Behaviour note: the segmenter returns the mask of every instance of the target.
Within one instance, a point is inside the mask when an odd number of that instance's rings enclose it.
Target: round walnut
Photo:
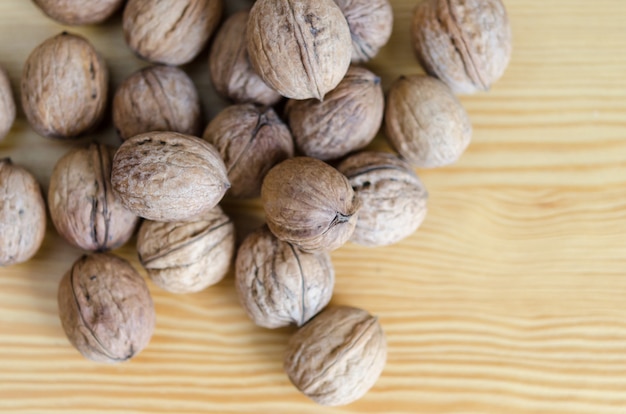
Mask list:
[[[70,25],[84,25],[100,23],[106,20],[114,14],[123,4],[124,0],[100,0],[96,1],[74,0],[34,0],[34,3],[47,15],[51,18],[63,24]]]
[[[9,132],[15,120],[16,112],[15,102],[13,96],[9,79],[5,70],[0,66],[0,140],[2,140]]]
[[[363,397],[376,382],[382,372],[386,362],[387,351],[385,335],[376,317],[361,309],[344,306],[327,308],[306,325],[298,330],[291,338],[288,343],[284,361],[284,368],[291,382],[304,394],[321,405],[332,406],[346,405]]]
[[[111,166],[115,149],[101,144],[94,143],[86,147],[72,149],[58,161],[51,175],[48,196],[48,203],[52,222],[63,238],[76,247],[91,251],[105,251],[114,249],[126,243],[133,234],[139,218],[125,208],[112,190],[111,181]]]
[[[292,131],[297,148],[305,155],[323,160],[335,159],[366,146],[371,142],[378,132],[382,122],[384,111],[384,96],[379,77],[366,69],[357,67],[351,67],[345,77],[337,87],[326,96],[323,102],[314,99],[304,100],[289,100],[286,109],[289,125]]]
[[[383,246],[393,244],[409,236],[420,226],[426,215],[428,194],[424,186],[412,169],[410,165],[393,154],[378,152],[363,152],[351,156],[346,159],[338,166],[338,170],[345,175],[362,203],[358,222],[350,241],[367,246]]]
[[[104,61],[88,41],[82,37],[64,32],[47,40],[33,50],[25,63],[21,83],[21,96],[23,108],[30,125],[40,134],[47,137],[64,138],[76,137],[89,131],[96,127],[102,119],[106,108],[108,88],[108,72]]]
[[[353,233],[361,204],[345,176],[327,164],[317,159],[306,157],[295,157],[282,162],[271,169],[264,179],[261,193],[263,205],[268,226],[272,232],[278,239],[288,242],[301,249],[310,252],[335,250],[344,244]]]
[[[201,131],[201,116],[200,99],[194,83],[185,72],[175,67],[159,66],[154,66],[139,70],[133,74],[122,83],[116,92],[113,102],[113,122],[118,133],[123,140],[142,133],[157,131],[170,131],[197,136]]]
[[[512,47],[511,30],[505,7],[501,0],[426,0],[419,3],[414,13],[411,30],[413,45],[419,60],[428,73],[439,78],[447,84],[457,93],[472,93],[486,90],[503,75],[510,60]]]
[[[13,164],[9,158],[0,159],[0,266],[6,266],[26,262],[39,250],[45,234],[46,224],[46,210],[40,187],[34,176],[23,168]]]
[[[71,344],[86,358],[97,362],[112,363],[123,362],[132,358],[147,346],[153,334],[155,323],[155,310],[147,285],[139,273],[125,260],[113,255],[100,253],[84,256],[77,260],[61,280],[58,292],[59,314],[63,328]]]
[[[235,276],[237,290],[240,302],[250,318],[259,326],[269,328],[277,328],[292,325],[302,326],[312,318],[326,306],[331,298],[334,285],[334,270],[328,253],[306,253],[288,243],[279,240],[264,226],[251,234],[244,240],[237,253]]]
[[[274,165],[294,155],[294,148],[292,136],[288,128],[280,119],[272,108],[255,106],[251,103],[231,106],[220,112],[208,126],[204,134],[204,139],[216,147],[225,163],[228,173],[228,178],[231,184],[229,195],[242,198],[257,197],[260,193],[263,178]]]
[[[198,55],[208,42],[210,37],[217,27],[221,19],[223,8],[223,0],[184,0],[172,1],[150,0],[128,0],[123,15],[123,30],[126,41],[132,50],[140,57],[151,62],[172,65],[182,65],[190,62]]]
[[[217,206],[193,221],[168,223],[149,221],[144,221],[140,229],[137,242],[137,250],[140,261],[147,271],[149,277],[156,285],[172,293],[187,293],[198,292],[222,280],[229,270],[235,250],[235,229],[233,223],[220,207]]]
[[[333,0],[257,0],[251,10],[247,30],[247,40],[250,62],[256,71],[268,85],[285,97],[296,99],[316,98],[321,101],[326,94],[337,86],[346,73],[350,64],[352,45],[349,27],[344,16]]]
[[[401,77],[392,84],[388,95],[385,119],[387,137],[394,148],[414,166],[424,168],[440,167],[456,162],[470,143],[472,132],[472,127],[466,111],[450,89],[442,82],[432,77],[416,76]]]

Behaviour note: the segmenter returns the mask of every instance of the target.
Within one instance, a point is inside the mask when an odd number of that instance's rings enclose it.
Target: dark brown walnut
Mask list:
[[[351,67],[342,81],[335,89],[327,94],[323,102],[313,99],[297,101],[292,99],[287,104],[286,109],[289,125],[292,131],[297,148],[305,155],[323,160],[329,160],[339,158],[353,151],[363,148],[371,142],[378,132],[382,122],[384,111],[384,96],[379,77],[366,69],[357,67]]]
[[[71,344],[86,358],[97,362],[112,363],[124,362],[134,357],[148,345],[155,327],[155,310],[149,290],[143,278],[126,260],[110,254],[97,253],[83,256],[77,260],[61,280],[58,292],[59,314],[63,328]]]
[[[216,147],[225,163],[231,187],[228,194],[234,197],[245,198],[259,196],[263,179],[269,170],[276,164],[294,155],[294,148],[292,136],[288,128],[280,119],[272,108],[256,106],[252,104],[241,104],[228,107],[218,114],[208,126],[204,134],[204,139]]]
[[[40,135],[57,138],[73,138],[85,133],[96,127],[102,119],[106,108],[108,89],[108,73],[105,62],[88,41],[83,37],[64,32],[47,40],[35,48],[28,58],[24,66],[21,83],[21,96],[23,109],[30,124]]]
[[[84,25],[100,23],[106,20],[114,14],[122,5],[125,0],[100,0],[96,1],[74,0],[34,0],[34,3],[47,15],[51,18],[63,24],[70,25]]]
[[[284,368],[291,382],[304,394],[321,405],[332,406],[346,405],[361,398],[374,386],[385,366],[387,353],[386,340],[378,319],[362,309],[344,306],[327,308],[292,336],[288,343],[284,361]]]
[[[34,176],[24,168],[13,164],[9,158],[0,159],[0,266],[6,266],[26,262],[39,250],[45,234],[46,224],[46,210],[40,187]]]
[[[302,250],[311,252],[335,250],[343,245],[353,233],[361,204],[345,176],[329,165],[317,159],[306,157],[295,157],[282,162],[271,169],[264,179],[261,194],[268,227],[277,238],[292,244]]]
[[[289,243],[278,240],[265,225],[248,236],[239,248],[237,255],[235,271],[236,287],[240,302],[248,315],[258,327],[277,328],[292,325],[302,326],[323,309],[331,299],[334,285],[334,271],[328,252],[306,253]]]
[[[15,120],[16,112],[15,103],[9,79],[5,70],[0,66],[0,140],[2,140],[9,132]]]
[[[447,84],[457,93],[470,93],[487,90],[503,75],[509,63],[512,49],[512,35],[505,7],[501,0],[426,0],[419,3],[414,13],[411,30],[413,46],[422,65],[428,73],[439,78]]]
[[[247,30],[247,42],[250,61],[255,70],[268,85],[287,98],[298,99],[314,98],[321,100],[330,91],[336,87],[347,72],[350,62],[352,47],[349,27],[339,7],[331,0],[257,0],[251,10]]]
[[[466,111],[447,85],[433,77],[417,76],[402,76],[393,83],[388,94],[385,116],[386,133],[391,144],[403,157],[416,167],[427,168],[440,167],[456,162],[470,143],[472,132],[472,126]]]
[[[94,143],[86,147],[72,149],[58,161],[51,175],[48,196],[48,204],[52,221],[59,234],[72,245],[88,251],[105,251],[114,249],[126,243],[133,234],[138,222],[138,217],[126,209],[112,190],[111,181],[111,167],[115,149],[101,144]]]
[[[379,152],[361,152],[347,158],[338,166],[338,170],[345,175],[362,203],[358,222],[350,241],[367,246],[384,246],[396,243],[414,233],[426,217],[428,194],[424,186],[409,164],[392,154]]]
[[[223,0],[182,0],[172,1],[150,0],[128,0],[123,15],[123,29],[126,42],[134,52],[142,58],[151,62],[172,65],[182,65],[188,63],[194,59],[206,45],[219,24],[223,10]]]
[[[124,142],[114,156],[111,178],[113,187],[126,207],[137,215],[150,220],[170,222],[191,220],[209,211],[218,204],[230,186],[225,166],[216,149],[204,140],[183,134],[168,132],[153,132],[135,136]]]
[[[237,103],[257,103],[265,105],[273,105],[281,99],[281,95],[268,86],[252,68],[247,51],[246,30],[249,13],[248,11],[240,11],[227,19],[218,31],[212,45],[209,57],[209,73],[214,87],[220,95]]]
[[[141,264],[146,268],[149,277],[158,286],[172,293],[187,293],[198,292],[222,280],[229,270],[235,252],[235,229],[233,223],[220,207],[217,206],[193,221],[168,223],[149,221],[144,221],[140,229],[137,242],[137,250]]]
[[[116,92],[113,102],[113,122],[118,133],[123,140],[142,133],[157,131],[170,131],[197,136],[201,131],[201,116],[200,99],[194,83],[185,72],[175,67],[159,66],[154,66],[139,70],[133,74],[122,83]]]

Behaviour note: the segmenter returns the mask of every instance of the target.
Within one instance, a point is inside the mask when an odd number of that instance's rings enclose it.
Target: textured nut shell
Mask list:
[[[337,249],[349,239],[356,225],[360,203],[346,178],[334,168],[319,160],[307,157],[295,157],[282,162],[270,170],[264,180],[261,193],[267,224],[274,235],[281,240],[288,242],[305,251],[329,251]]]
[[[147,270],[148,275],[155,284],[168,291],[175,293],[186,293],[197,292],[222,280],[229,270],[235,252],[235,229],[233,223],[220,207],[217,206],[194,221],[165,223],[161,222],[144,221],[140,229],[137,242],[137,249],[140,261]]]
[[[30,259],[39,250],[45,234],[46,224],[46,210],[40,187],[34,176],[23,168],[13,164],[10,159],[0,159],[0,267],[24,262]]]
[[[51,18],[61,23],[69,25],[83,25],[100,23],[106,20],[122,6],[124,0],[100,0],[96,1],[74,0],[34,0],[34,3],[47,15]]]
[[[106,106],[108,89],[108,72],[104,61],[88,41],[82,37],[64,32],[47,40],[33,50],[26,62],[23,71],[21,85],[21,96],[23,108],[30,125],[40,134],[47,137],[64,138],[76,137],[94,128],[102,120]]]
[[[276,164],[294,155],[294,148],[292,136],[288,128],[280,119],[272,108],[256,106],[252,104],[242,104],[228,107],[217,115],[207,127],[203,138],[216,147],[225,163],[231,187],[228,194],[234,197],[254,197],[259,196],[263,179],[269,170]]]
[[[323,102],[313,99],[300,101],[290,100],[287,105],[286,110],[290,127],[293,133],[297,148],[305,155],[323,160],[328,160],[342,157],[350,152],[363,148],[371,142],[378,132],[382,122],[384,111],[384,94],[378,77],[366,69],[357,67],[351,67],[345,77],[337,87],[326,96]]]
[[[428,168],[444,166],[456,162],[470,143],[472,132],[472,127],[465,109],[445,84],[434,78],[426,76],[410,76],[400,78],[393,83],[388,95],[385,117],[387,136],[393,147],[414,166]]]
[[[482,90],[486,90],[503,75],[510,60],[512,45],[511,29],[504,4],[499,0],[427,0],[420,3],[415,10],[411,29],[413,46],[420,61],[427,72],[439,78],[446,83],[457,93],[472,93]]]
[[[324,308],[331,299],[334,283],[334,270],[328,253],[322,252],[313,254],[304,252],[290,244],[279,240],[264,226],[248,236],[239,248],[237,255],[235,272],[236,286],[240,302],[251,319],[260,327],[274,328],[292,325],[302,326]]]
[[[113,122],[120,137],[124,140],[139,134],[154,131],[170,131],[197,136],[201,131],[201,116],[200,99],[194,83],[185,72],[175,67],[159,66],[153,66],[137,71],[123,82],[116,92],[113,102]]]
[[[223,9],[223,0],[183,0],[171,1],[149,0],[128,0],[123,15],[123,28],[126,41],[132,50],[136,52],[142,58],[152,62],[170,65],[182,65],[188,63],[196,57],[205,46],[220,22]]]
[[[339,84],[349,67],[352,47],[349,27],[341,11],[333,0],[257,0],[251,10],[247,30],[248,50],[252,66],[267,84],[285,97],[296,99],[322,98]]]
[[[126,243],[133,234],[138,222],[138,217],[125,208],[112,190],[111,181],[111,166],[115,148],[93,143],[87,147],[72,149],[58,161],[51,175],[48,196],[48,203],[51,219],[58,232],[71,244],[82,249],[92,251],[104,251],[114,249]]]
[[[295,333],[289,341],[284,362],[285,371],[292,382],[299,390],[319,404],[330,406],[335,406],[348,404],[362,397],[376,382],[385,367],[387,351],[385,335],[377,319],[363,310],[345,306],[328,308]]]
[[[247,51],[246,30],[249,15],[248,11],[240,11],[227,19],[218,31],[213,42],[209,58],[209,71],[212,82],[217,92],[222,96],[230,99],[237,103],[259,103],[265,105],[273,105],[281,99],[281,95],[269,87],[252,68]]]
[[[15,120],[16,114],[16,110],[15,103],[9,79],[5,70],[0,66],[0,140],[2,140],[9,132]]]
[[[155,324],[155,311],[150,293],[144,280],[127,261],[110,254],[93,254],[84,256],[77,260],[61,280],[58,293],[59,313],[63,328],[70,342],[84,357],[97,362],[116,363],[128,360],[144,349],[151,339]]]
[[[426,215],[428,194],[424,186],[409,164],[392,154],[377,152],[362,152],[349,157],[338,166],[338,170],[346,176],[362,203],[358,222],[350,241],[367,246],[383,246],[395,243],[409,236],[420,226]]]
[[[207,142],[195,137],[171,132],[154,132],[135,136],[124,142],[114,156],[111,179],[113,187],[126,207],[140,217],[157,221],[183,221],[192,219],[212,209],[222,198],[229,186],[224,164],[215,148]]]

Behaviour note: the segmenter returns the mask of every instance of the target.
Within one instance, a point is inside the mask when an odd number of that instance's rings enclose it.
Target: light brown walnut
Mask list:
[[[100,23],[106,20],[114,14],[123,4],[125,0],[99,0],[95,1],[75,0],[34,0],[34,3],[47,15],[51,18],[63,24],[70,25],[84,25]]]
[[[16,110],[15,103],[9,79],[7,73],[4,68],[0,67],[0,142],[8,134],[15,120],[16,114]]]

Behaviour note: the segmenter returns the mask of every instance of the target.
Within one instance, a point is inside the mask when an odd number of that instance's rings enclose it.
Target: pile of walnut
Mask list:
[[[424,0],[416,6],[411,36],[417,56],[430,76],[414,75],[398,78],[388,90],[386,104],[379,76],[354,64],[372,59],[391,36],[393,15],[388,0],[257,0],[250,10],[229,16],[218,30],[223,11],[222,0],[128,0],[123,13],[123,29],[128,45],[141,57],[158,65],[135,72],[119,87],[113,100],[113,123],[123,143],[117,150],[97,143],[71,150],[59,160],[51,176],[47,203],[55,229],[72,245],[94,253],[81,257],[62,279],[58,294],[60,316],[69,341],[88,359],[106,362],[126,361],[147,346],[155,325],[154,305],[144,279],[128,262],[106,252],[129,241],[142,217],[136,248],[141,262],[154,284],[173,293],[197,292],[223,279],[235,260],[236,287],[242,306],[255,324],[272,329],[295,324],[300,328],[288,344],[283,367],[297,389],[322,405],[343,405],[362,397],[381,375],[386,359],[386,339],[377,318],[360,309],[342,306],[329,307],[335,276],[329,253],[350,240],[366,246],[391,245],[412,234],[425,219],[427,192],[412,168],[441,167],[455,162],[468,146],[473,131],[466,113],[454,94],[488,89],[504,72],[511,53],[511,33],[501,0]],[[106,63],[86,38],[64,32],[47,40],[35,48],[24,65],[21,86],[23,108],[30,125],[42,136],[68,139],[89,133],[100,123],[107,108],[108,79]],[[46,214],[41,190],[31,174],[6,159],[0,162],[0,265],[24,262],[35,254],[44,238]],[[202,133],[200,97],[191,79],[178,66],[194,59],[216,31],[207,69],[217,92],[235,103],[214,118]],[[67,24],[93,24],[108,18],[124,1],[35,0],[47,15]],[[236,252],[234,224],[217,205],[223,197],[247,198],[261,196],[268,225],[248,235]],[[0,137],[7,134],[15,117],[15,108],[6,74],[0,70]],[[363,151],[378,133],[384,118],[389,143],[399,154]],[[290,99],[279,113],[271,107],[285,97]]]

